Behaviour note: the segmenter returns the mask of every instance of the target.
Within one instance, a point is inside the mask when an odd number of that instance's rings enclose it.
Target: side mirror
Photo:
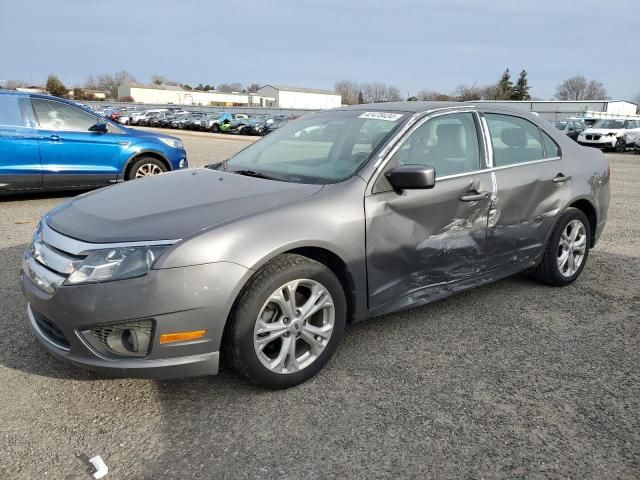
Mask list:
[[[396,192],[406,189],[429,189],[435,187],[435,171],[433,167],[421,165],[401,165],[385,173],[387,179]]]
[[[106,123],[96,123],[96,124],[90,127],[89,130],[90,131],[98,133],[107,133],[108,131],[108,127]]]

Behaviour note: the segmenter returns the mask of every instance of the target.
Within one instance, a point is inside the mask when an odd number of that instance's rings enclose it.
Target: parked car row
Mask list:
[[[176,108],[162,108],[139,111],[124,110],[110,112],[105,116],[123,125],[201,131],[216,133],[226,133],[256,135],[265,135],[287,123],[290,118],[285,115],[250,115],[241,113],[221,112],[189,112]]]
[[[604,150],[614,150],[621,153],[631,149],[640,154],[640,120],[630,119],[602,119],[598,120],[590,127],[580,121],[573,119],[567,119],[553,123],[556,128],[566,133],[566,135],[581,145],[598,148]]]

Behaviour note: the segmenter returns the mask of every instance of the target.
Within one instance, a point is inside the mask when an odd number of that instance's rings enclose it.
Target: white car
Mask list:
[[[640,135],[640,120],[608,119],[600,119],[592,127],[585,130],[579,135],[577,140],[580,145],[595,147],[602,149],[614,149],[619,152],[625,151],[628,146],[634,142],[632,140]]]

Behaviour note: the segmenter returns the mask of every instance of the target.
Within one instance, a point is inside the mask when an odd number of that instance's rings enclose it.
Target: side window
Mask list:
[[[560,156],[560,150],[558,146],[555,142],[546,132],[542,131],[542,136],[544,145],[545,153],[545,158],[554,158]]]
[[[477,131],[472,113],[458,113],[439,116],[427,121],[415,130],[406,140],[389,162],[391,167],[401,165],[414,164],[431,166],[435,169],[436,177],[440,177],[450,175],[473,171],[480,169],[480,158]]]
[[[518,164],[530,161],[539,160],[545,158],[540,132],[537,126],[530,122],[519,117],[499,114],[485,114],[486,119],[490,134],[493,148],[495,166],[499,167]]]
[[[41,129],[57,130],[88,131],[90,127],[96,124],[97,118],[78,108],[59,102],[40,99],[32,99],[32,104]]]
[[[28,125],[25,119],[26,115],[23,115],[23,111],[19,96],[11,95],[0,95],[0,127],[27,127]]]

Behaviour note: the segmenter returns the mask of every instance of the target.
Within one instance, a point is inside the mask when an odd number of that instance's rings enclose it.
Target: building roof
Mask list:
[[[277,85],[264,85],[263,88],[268,86],[280,91],[296,92],[305,93],[325,94],[330,95],[340,95],[334,91],[319,89],[306,88],[300,87],[296,87]]]

